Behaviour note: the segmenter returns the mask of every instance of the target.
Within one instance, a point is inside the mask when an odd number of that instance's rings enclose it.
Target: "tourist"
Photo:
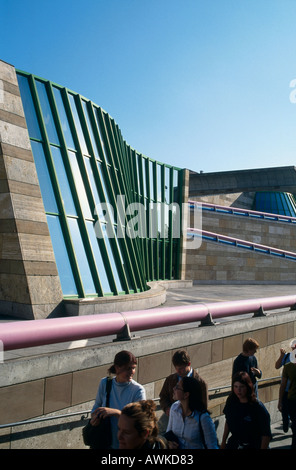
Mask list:
[[[146,399],[146,395],[144,387],[132,379],[135,373],[137,361],[135,356],[130,351],[121,351],[115,355],[114,362],[108,371],[109,375],[114,374],[116,375],[112,378],[109,407],[106,407],[106,387],[108,376],[101,380],[91,415],[91,419],[90,424],[93,426],[99,425],[100,420],[110,416],[111,418],[112,440],[111,448],[118,448],[119,445],[117,435],[118,419],[124,406],[130,403],[145,399]]]
[[[202,398],[202,391],[200,382],[192,377],[184,377],[175,385],[173,394],[174,402],[170,409],[169,420],[166,434],[164,436],[168,442],[168,447],[171,449],[217,449],[219,448],[214,424],[208,412],[205,408]]]
[[[288,409],[288,392],[290,383],[288,379],[286,387],[283,393],[281,401],[281,410],[283,426],[283,430],[285,433],[288,432],[289,428],[289,423],[290,421]],[[275,369],[279,369],[286,364],[290,362],[290,355],[289,351],[288,354],[282,347],[280,350],[280,355],[275,364]],[[293,340],[290,344],[292,351],[296,348],[296,340]]]
[[[259,401],[255,393],[252,382],[248,373],[244,371],[236,373],[232,380],[232,386],[231,393],[227,399],[226,404],[223,411],[225,415],[225,422],[224,431],[221,444],[221,449],[267,449],[271,439],[270,416],[263,403]],[[228,440],[229,433],[231,435]]]
[[[256,356],[255,355],[259,346],[258,342],[255,339],[249,338],[243,342],[243,351],[238,355],[234,361],[233,365],[232,378],[237,372],[244,371],[248,373],[251,379],[254,389],[256,396],[258,396],[258,387],[257,378],[262,378],[262,371],[259,369]]]
[[[290,354],[290,362],[284,365],[279,395],[278,409],[282,412],[283,402],[283,397],[287,386],[289,381],[289,385],[287,399],[287,407],[291,422],[292,436],[292,449],[296,449],[296,350],[294,349]]]
[[[184,377],[192,377],[196,379],[200,384],[202,392],[202,398],[205,410],[207,409],[208,403],[208,389],[207,384],[200,376],[197,371],[193,369],[191,365],[191,361],[187,351],[181,349],[175,352],[172,358],[172,362],[175,369],[175,373],[171,374],[166,378],[162,388],[159,395],[160,401],[160,406],[167,416],[169,416],[170,409],[175,400],[173,397],[174,395],[174,388],[177,383]]]
[[[118,420],[118,433],[119,449],[161,449],[165,448],[165,443],[158,436],[158,429],[156,413],[155,414],[156,404],[151,400],[142,400],[137,402],[128,404],[122,409],[121,414]]]

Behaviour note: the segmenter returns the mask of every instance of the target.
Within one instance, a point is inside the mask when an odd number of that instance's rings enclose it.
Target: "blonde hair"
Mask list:
[[[259,344],[256,340],[252,338],[248,338],[243,344],[243,350],[244,352],[248,352],[255,349],[257,350],[259,348]]]
[[[130,403],[123,408],[121,413],[133,419],[135,428],[140,436],[148,431],[147,439],[151,442],[155,442],[158,438],[158,428],[157,419],[155,411],[156,409],[156,405],[153,400],[141,400],[141,401]]]

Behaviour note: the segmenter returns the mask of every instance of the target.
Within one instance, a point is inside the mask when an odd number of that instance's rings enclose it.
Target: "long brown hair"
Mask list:
[[[137,364],[137,360],[133,353],[129,352],[130,351],[123,350],[116,354],[114,358],[113,365],[108,369],[108,373],[111,374],[115,374],[116,372],[115,366],[121,367],[121,366],[130,364],[131,363],[136,365]]]
[[[241,371],[242,372],[238,372],[233,376],[232,381],[231,395],[229,396],[232,398],[237,399],[236,395],[234,393],[234,382],[238,382],[246,386],[247,390],[247,398],[249,403],[253,403],[257,402],[257,398],[255,392],[253,384],[248,373],[247,372]]]

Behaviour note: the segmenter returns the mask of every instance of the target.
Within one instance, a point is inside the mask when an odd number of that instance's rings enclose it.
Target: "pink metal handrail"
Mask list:
[[[146,310],[131,311],[123,313],[96,314],[87,316],[10,322],[2,323],[0,329],[0,339],[3,345],[4,351],[30,347],[111,335],[118,335],[128,325],[130,332],[195,322],[203,322],[209,318],[214,319],[264,311],[287,308],[293,308],[296,304],[296,295],[287,296],[209,303],[199,303],[177,307],[157,308]]]

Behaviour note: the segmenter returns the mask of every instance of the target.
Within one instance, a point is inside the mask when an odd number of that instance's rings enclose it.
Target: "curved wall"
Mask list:
[[[173,226],[179,223],[180,214],[171,208],[170,204],[176,203],[181,208],[182,170],[155,161],[144,156],[126,144],[116,123],[105,111],[82,96],[50,82],[18,70],[17,76],[44,205],[64,297],[79,298],[137,293],[147,290],[146,281],[178,279],[178,259],[180,238],[172,238]]]

